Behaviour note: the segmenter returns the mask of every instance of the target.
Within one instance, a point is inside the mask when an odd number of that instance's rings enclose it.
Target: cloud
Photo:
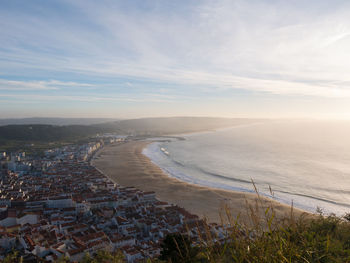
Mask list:
[[[65,82],[56,80],[40,81],[17,81],[4,79],[0,79],[0,90],[23,91],[41,91],[58,90],[63,87],[91,87],[94,85],[90,84],[73,82]]]
[[[47,71],[68,75],[81,76],[90,80],[107,78],[111,83],[113,78],[128,77],[150,82],[172,83],[179,86],[168,92],[175,93],[181,87],[187,87],[195,93],[204,90],[215,92],[222,90],[243,90],[287,96],[315,96],[331,98],[350,97],[350,77],[348,73],[350,66],[350,23],[348,18],[349,4],[341,1],[334,1],[330,6],[326,1],[314,2],[294,1],[290,4],[283,1],[187,1],[182,4],[174,5],[164,2],[155,2],[139,8],[139,3],[125,3],[125,1],[72,1],[53,2],[57,5],[63,5],[69,12],[64,14],[49,8],[40,12],[27,12],[22,10],[21,15],[12,10],[0,10],[0,40],[3,45],[0,51],[0,74],[9,75],[16,71],[23,75],[45,75]],[[18,82],[12,81],[0,81],[0,89],[49,90],[64,87],[88,87],[92,84],[48,80],[43,82],[37,81]],[[124,85],[131,90],[130,81]],[[143,92],[148,93],[146,86]]]
[[[119,102],[140,103],[144,102],[165,103],[169,103],[173,101],[173,97],[167,96],[160,96],[157,94],[150,94],[146,97],[132,96],[110,96],[106,97],[94,95],[88,95],[90,96],[82,95],[48,95],[28,94],[24,95],[18,94],[0,94],[0,99],[8,103],[8,102],[13,100],[18,101],[30,103],[40,103],[44,102],[48,103],[67,102],[73,102],[96,103],[115,103]]]
[[[28,91],[39,90],[54,90],[58,89],[57,87],[53,87],[44,82],[38,81],[20,81],[8,80],[0,79],[0,90],[24,90]]]

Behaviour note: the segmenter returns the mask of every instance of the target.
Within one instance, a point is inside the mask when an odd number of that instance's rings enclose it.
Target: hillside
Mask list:
[[[0,119],[0,126],[15,125],[31,125],[35,124],[48,125],[56,125],[60,126],[69,125],[89,125],[98,124],[115,121],[118,119],[104,118],[53,118],[45,117],[47,118],[39,117],[33,117],[31,118],[22,118],[4,119]]]
[[[151,118],[135,119],[123,120],[111,123],[95,125],[107,131],[114,131],[122,134],[145,135],[164,135],[184,133],[206,131],[238,125],[252,123],[260,120],[254,119],[244,119],[236,118],[232,119],[226,118],[200,117],[173,117],[169,118]]]
[[[172,118],[152,118],[125,120],[111,122],[107,123],[90,125],[68,125],[64,126],[52,125],[30,124],[26,125],[14,125],[0,126],[0,151],[11,151],[22,150],[30,152],[34,152],[41,151],[46,148],[79,141],[84,140],[99,133],[113,133],[125,135],[146,136],[155,136],[193,132],[205,131],[237,125],[255,122],[258,120],[246,119],[205,118],[199,117],[174,117]]]
[[[75,125],[65,126],[41,125],[9,125],[0,127],[0,142],[4,140],[27,141],[38,141],[45,142],[76,139],[82,137],[90,136],[100,131],[98,127],[92,126]]]
[[[227,127],[242,124],[253,122],[257,120],[245,119],[206,118],[196,117],[176,117],[172,118],[152,118],[125,120],[101,124],[91,125],[69,125],[65,126],[47,125],[41,125],[35,124],[31,125],[9,125],[0,127],[0,142],[6,140],[29,141],[40,141],[47,142],[51,141],[70,140],[94,135],[98,133],[109,132],[113,132],[118,134],[139,135],[163,135],[180,133],[204,131]]]

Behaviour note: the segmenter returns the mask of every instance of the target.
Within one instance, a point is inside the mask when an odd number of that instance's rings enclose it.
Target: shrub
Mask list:
[[[188,237],[177,235],[168,236],[164,241],[162,247],[163,249],[161,258],[167,262],[190,262],[194,263],[199,262],[218,263],[233,262],[250,263],[255,262],[260,263],[303,262],[307,263],[350,262],[350,222],[334,215],[324,216],[323,214],[297,218],[291,217],[286,218],[282,221],[278,220],[274,217],[273,207],[266,210],[265,217],[252,219],[256,224],[252,226],[248,227],[238,224],[237,220],[226,223],[227,229],[225,238],[219,241],[215,234],[210,232],[209,227],[206,236],[201,241],[199,245],[195,246],[190,242]],[[259,213],[251,213],[255,216]],[[191,254],[190,251],[196,252]]]

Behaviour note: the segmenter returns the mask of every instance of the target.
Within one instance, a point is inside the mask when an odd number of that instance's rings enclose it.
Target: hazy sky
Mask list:
[[[350,118],[350,1],[322,0],[283,1],[265,0],[248,1],[150,0],[110,0],[61,0],[57,1],[49,0],[1,0],[0,5],[0,118],[38,116],[83,117],[128,117],[194,115],[238,117],[289,117]]]

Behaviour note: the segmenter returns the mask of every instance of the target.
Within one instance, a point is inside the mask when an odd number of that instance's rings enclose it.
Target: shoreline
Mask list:
[[[234,219],[239,216],[241,223],[249,224],[249,206],[256,207],[257,203],[263,207],[257,212],[263,216],[265,209],[272,205],[276,214],[276,218],[281,219],[286,217],[290,217],[291,209],[296,217],[309,213],[304,211],[262,196],[246,192],[242,192],[226,190],[197,185],[181,181],[168,175],[141,152],[151,141],[129,141],[123,143],[105,146],[102,150],[96,153],[95,158],[91,159],[91,164],[116,183],[125,186],[132,186],[144,191],[154,191],[159,200],[174,204],[184,208],[190,212],[199,216],[207,218],[209,222],[223,223],[221,213],[226,214],[225,209],[229,210]]]
[[[141,152],[155,165],[161,169],[164,174],[171,178],[173,178],[182,182],[197,186],[206,187],[211,189],[220,190],[231,192],[235,192],[251,194],[255,195],[256,193],[254,190],[242,187],[226,187],[222,184],[216,185],[212,185],[208,184],[204,181],[197,180],[193,183],[193,179],[190,175],[188,178],[182,176],[178,176],[170,171],[166,168],[162,168],[162,167],[156,163],[158,162],[153,160],[152,156],[149,155],[144,151]],[[291,206],[287,201],[288,200],[274,196],[271,193],[270,195],[259,191],[259,195],[284,205]],[[311,210],[301,206],[299,202],[297,205],[293,207],[306,213],[311,214],[316,213],[311,211]],[[144,147],[143,150],[147,150],[148,147],[152,144],[161,142],[163,141],[157,140],[153,140]],[[250,181],[251,185],[252,187],[255,181]],[[294,203],[293,199],[291,203],[295,205],[295,201]]]

